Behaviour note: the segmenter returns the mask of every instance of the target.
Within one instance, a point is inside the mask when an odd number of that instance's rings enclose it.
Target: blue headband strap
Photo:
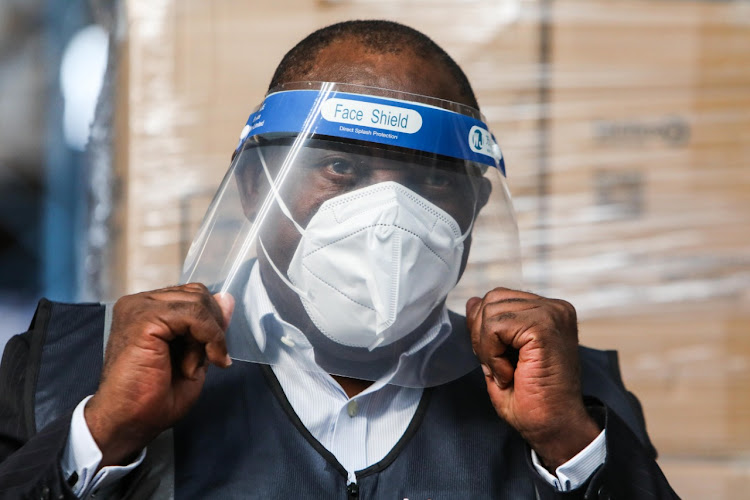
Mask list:
[[[437,107],[403,100],[340,92],[323,92],[315,90],[289,90],[268,95],[259,109],[250,116],[243,130],[237,150],[249,137],[272,133],[310,133],[395,146],[462,159],[494,167],[498,166],[505,176],[504,161],[494,138],[484,123],[472,117]]]

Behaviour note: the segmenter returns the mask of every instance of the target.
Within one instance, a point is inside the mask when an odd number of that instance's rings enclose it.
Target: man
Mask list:
[[[270,85],[272,91],[245,127],[230,170],[187,257],[186,284],[122,298],[111,313],[100,305],[70,306],[42,303],[28,332],[9,343],[3,358],[0,485],[6,497],[78,498],[97,495],[126,498],[675,498],[655,461],[637,406],[623,387],[607,354],[578,347],[575,311],[568,303],[501,287],[467,301],[465,319],[446,310],[445,297],[466,268],[477,219],[500,196],[499,218],[512,216],[491,176],[500,179],[501,157],[483,122],[467,79],[450,57],[422,34],[393,22],[343,22],[310,35],[285,56]],[[101,363],[102,336],[108,336],[105,360]],[[225,213],[241,213],[241,221],[225,219]]]

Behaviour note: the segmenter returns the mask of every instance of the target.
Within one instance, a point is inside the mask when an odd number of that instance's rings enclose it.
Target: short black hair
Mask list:
[[[478,104],[472,88],[463,70],[445,51],[426,35],[414,29],[396,22],[383,20],[356,20],[337,23],[320,29],[309,35],[295,46],[283,57],[272,78],[269,90],[281,84],[293,81],[311,70],[319,52],[337,40],[352,39],[360,43],[366,48],[380,54],[396,54],[402,52],[406,46],[417,56],[426,59],[432,59],[441,64],[451,73],[467,103],[478,110]]]

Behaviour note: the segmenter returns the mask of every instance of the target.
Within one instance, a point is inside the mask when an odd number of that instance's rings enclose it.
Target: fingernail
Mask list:
[[[226,292],[221,292],[214,295],[219,306],[222,312],[223,317],[225,325],[225,327],[228,327],[233,313],[235,304],[234,297],[230,294]]]
[[[231,366],[233,362],[228,353],[226,356],[225,363],[225,367],[227,367]]]
[[[489,368],[486,365],[482,364],[481,363],[482,371],[483,371],[485,376],[489,376],[491,372]]]

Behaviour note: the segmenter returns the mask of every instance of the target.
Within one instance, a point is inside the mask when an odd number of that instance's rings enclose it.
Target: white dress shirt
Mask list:
[[[451,327],[446,308],[435,326],[431,328],[422,340],[401,356],[397,367],[352,398],[348,397],[340,385],[314,362],[312,347],[301,331],[278,316],[261,282],[258,266],[253,267],[243,301],[249,324],[258,345],[263,349],[267,335],[283,335],[282,342],[295,349],[281,350],[278,360],[271,367],[293,409],[308,430],[347,470],[349,483],[356,482],[355,471],[364,469],[382,460],[401,438],[416,412],[423,390],[388,384],[401,370],[409,370],[411,357],[422,349],[427,349],[437,340],[450,333]],[[75,472],[79,477],[72,490],[79,498],[91,490],[100,490],[109,486],[139,465],[145,455],[145,449],[134,462],[124,467],[105,467],[96,472],[102,456],[88,429],[83,413],[86,397],[74,411],[68,442],[61,461],[62,470],[68,478]],[[596,439],[577,455],[550,474],[532,450],[532,462],[539,473],[560,491],[569,491],[582,485],[606,459],[605,430]]]

